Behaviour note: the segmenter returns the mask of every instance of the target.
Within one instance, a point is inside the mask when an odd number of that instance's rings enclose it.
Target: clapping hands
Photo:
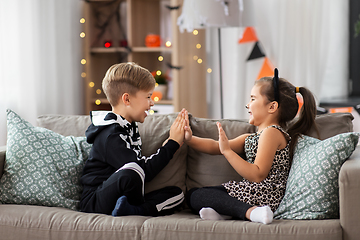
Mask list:
[[[170,135],[169,139],[171,139],[181,144],[185,141],[189,141],[192,137],[192,132],[189,123],[188,113],[186,109],[182,109],[175,120],[170,129]]]

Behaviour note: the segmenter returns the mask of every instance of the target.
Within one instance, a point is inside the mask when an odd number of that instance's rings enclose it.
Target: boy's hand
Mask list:
[[[219,133],[219,141],[218,139],[219,145],[219,149],[222,154],[224,154],[226,150],[231,150],[228,138],[227,138],[226,134],[221,125],[220,122],[217,122],[217,125]]]
[[[185,109],[185,132],[184,141],[187,142],[191,140],[192,136],[192,132],[191,128],[189,124],[189,120],[188,113]]]
[[[185,115],[185,109],[183,109],[178,115],[171,127],[170,129],[169,138],[177,142],[181,145],[183,143],[185,134],[185,128],[186,124]]]

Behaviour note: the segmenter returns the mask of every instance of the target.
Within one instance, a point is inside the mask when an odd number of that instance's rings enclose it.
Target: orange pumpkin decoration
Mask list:
[[[158,102],[159,101],[162,99],[162,93],[159,91],[154,91],[151,97],[154,102]]]
[[[161,40],[159,35],[153,34],[148,34],[145,39],[145,45],[148,47],[160,47],[161,44]]]

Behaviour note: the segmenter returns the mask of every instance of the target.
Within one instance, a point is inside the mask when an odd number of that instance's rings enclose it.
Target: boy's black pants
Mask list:
[[[126,195],[129,204],[138,206],[141,205],[145,211],[144,215],[151,216],[156,216],[170,214],[184,201],[184,195],[181,189],[175,186],[167,187],[148,193],[143,196],[143,181],[137,172],[130,169],[121,169],[112,175],[100,186],[95,190],[80,203],[80,207],[83,212],[111,214],[119,197]]]

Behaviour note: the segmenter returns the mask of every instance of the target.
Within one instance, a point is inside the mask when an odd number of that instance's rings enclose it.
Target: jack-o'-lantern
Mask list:
[[[145,45],[148,47],[160,47],[161,44],[161,40],[159,35],[153,34],[148,34],[145,39]]]

